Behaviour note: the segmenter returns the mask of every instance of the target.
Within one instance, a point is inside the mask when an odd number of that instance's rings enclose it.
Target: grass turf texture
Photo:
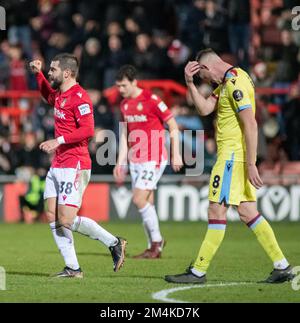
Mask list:
[[[108,249],[98,242],[75,233],[75,242],[78,258],[85,275],[84,280],[74,279],[61,279],[49,278],[50,274],[60,271],[64,265],[61,257],[56,248],[49,226],[45,224],[26,225],[20,224],[0,224],[0,265],[6,269],[6,291],[0,291],[0,302],[129,302],[133,303],[144,302],[157,302],[151,298],[152,293],[165,289],[187,286],[166,283],[163,279],[165,274],[182,273],[196,255],[207,228],[206,223],[162,223],[161,228],[167,243],[163,258],[158,260],[137,260],[129,258],[145,249],[145,238],[141,223],[127,223],[111,222],[102,226],[112,232],[128,239],[127,258],[124,266],[117,274],[112,271],[112,261]],[[289,283],[275,285],[259,284],[255,282],[266,278],[273,266],[261,248],[252,232],[240,223],[229,223],[224,241],[217,254],[210,268],[208,275],[208,284],[213,284],[235,282],[249,282],[254,284],[237,286],[198,288],[174,292],[168,297],[189,302],[300,302],[300,291],[294,291]],[[293,266],[300,265],[299,233],[300,223],[275,223],[273,227],[281,246]]]

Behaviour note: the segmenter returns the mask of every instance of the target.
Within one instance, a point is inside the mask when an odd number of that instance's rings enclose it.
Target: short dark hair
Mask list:
[[[119,70],[117,73],[116,78],[117,81],[121,81],[125,78],[127,78],[130,82],[134,81],[137,77],[137,71],[135,67],[131,65],[123,65]]]
[[[62,53],[57,55],[51,60],[53,61],[57,61],[59,62],[59,66],[61,69],[63,71],[70,68],[72,77],[76,78],[78,74],[79,68],[79,62],[76,56],[73,55],[68,53]]]
[[[201,50],[197,53],[196,57],[196,61],[198,61],[199,62],[201,58],[202,58],[207,55],[212,54],[217,55],[215,51],[213,49],[209,48]]]

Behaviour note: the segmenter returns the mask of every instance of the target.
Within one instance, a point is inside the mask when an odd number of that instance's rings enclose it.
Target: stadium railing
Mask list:
[[[20,100],[28,99],[30,103],[35,100],[40,99],[40,95],[39,91],[20,91],[0,90],[0,112],[7,114],[13,117],[17,117],[31,113],[32,106],[28,109],[23,109]],[[172,80],[141,80],[138,84],[142,87],[149,90],[153,91],[158,90],[162,92],[162,97],[168,105],[172,105],[174,99],[174,95],[185,97],[187,91],[186,87]],[[116,104],[120,99],[117,88],[115,87],[108,88],[102,91],[104,95],[107,99],[110,104]],[[289,89],[260,88],[256,88],[256,93],[263,95],[284,95],[289,93]],[[4,105],[3,101],[7,101]]]
[[[174,96],[178,96],[185,97],[188,89],[184,86],[172,80],[139,80],[138,85],[143,88],[150,90],[154,92],[159,91],[160,96],[165,102],[169,106],[171,106],[174,100]],[[117,88],[114,86],[103,91],[104,95],[108,100],[111,105],[117,104],[120,99]]]
[[[37,91],[13,91],[7,90],[9,91],[0,91],[0,114],[1,116],[5,115],[9,117],[11,122],[11,131],[10,138],[12,142],[18,142],[20,138],[19,139],[20,132],[20,128],[22,117],[29,115],[33,110],[35,105],[40,99],[40,93]]]

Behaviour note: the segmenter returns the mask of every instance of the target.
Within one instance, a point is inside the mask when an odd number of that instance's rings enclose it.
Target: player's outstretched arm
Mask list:
[[[192,77],[200,71],[200,67],[198,62],[196,61],[191,61],[186,65],[185,70],[185,79],[186,83],[191,95],[194,104],[198,112],[201,116],[205,116],[210,114],[215,110],[217,101],[217,98],[213,96],[208,97],[207,99],[202,96],[195,85]]]
[[[180,151],[179,131],[177,123],[174,117],[172,117],[166,122],[169,128],[171,143],[171,164],[174,171],[177,172],[183,167],[183,163],[182,158]]]
[[[55,90],[51,88],[51,86],[44,76],[42,72],[42,62],[39,60],[34,60],[29,63],[29,66],[32,73],[35,74],[37,81],[39,89],[42,95],[47,101],[50,105],[54,105],[55,101],[55,95],[56,91]]]
[[[257,144],[258,137],[257,124],[254,114],[251,108],[249,108],[239,112],[239,116],[243,126],[244,136],[245,136],[247,165],[248,176],[249,180],[253,186],[257,189],[262,188],[263,183],[260,177],[256,166]]]

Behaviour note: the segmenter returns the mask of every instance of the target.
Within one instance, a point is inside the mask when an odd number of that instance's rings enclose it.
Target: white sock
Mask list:
[[[98,240],[100,241],[108,247],[114,246],[118,243],[118,239],[114,236],[104,229],[93,220],[89,218],[80,216],[76,216],[73,223],[72,228],[71,226],[72,231],[75,231],[87,236],[88,236],[92,239]]]
[[[159,242],[163,239],[160,232],[158,217],[154,206],[149,203],[147,203],[147,205],[143,208],[138,211],[141,213],[145,230],[148,234],[148,237],[150,237],[151,242]]]
[[[199,271],[194,268],[192,268],[191,271],[194,275],[198,277],[202,277],[202,276],[206,275],[206,273]]]
[[[50,227],[53,234],[54,239],[59,250],[65,262],[65,265],[75,270],[79,268],[80,267],[77,258],[75,250],[73,236],[72,231],[62,226],[55,222],[51,222],[53,223],[50,223]]]
[[[147,239],[147,249],[150,249],[151,247],[151,239],[150,232],[147,227],[145,222],[143,220],[143,225],[144,229]]]
[[[288,260],[287,262],[286,258],[283,259],[279,261],[275,262],[274,263],[274,268],[277,269],[286,269],[289,265]]]

